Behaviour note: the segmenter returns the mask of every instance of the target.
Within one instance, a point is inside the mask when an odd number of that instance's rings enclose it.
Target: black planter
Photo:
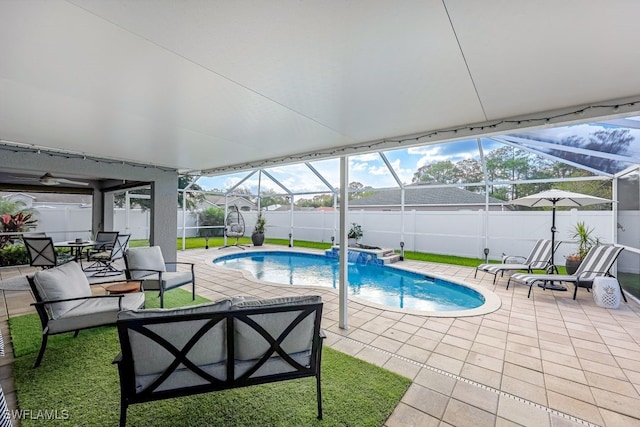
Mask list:
[[[253,232],[251,236],[252,242],[254,246],[262,246],[264,242],[265,237],[264,233],[257,233]]]
[[[580,264],[582,260],[578,259],[567,259],[565,265],[567,274],[571,275],[574,274]]]

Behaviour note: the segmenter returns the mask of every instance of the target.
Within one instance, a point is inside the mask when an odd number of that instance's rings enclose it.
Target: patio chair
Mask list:
[[[235,238],[235,243],[225,245],[219,248],[220,249],[231,247],[237,247],[244,250],[243,246],[248,246],[239,244],[239,238],[244,236],[245,232],[245,223],[244,218],[236,206],[235,208],[229,212],[225,220],[225,227],[224,231],[225,237],[230,238]]]
[[[61,266],[41,271],[27,277],[31,289],[35,298],[36,302],[32,304],[36,309],[40,319],[42,328],[42,341],[40,350],[33,368],[40,366],[47,344],[48,336],[74,331],[76,337],[81,329],[85,329],[112,324],[116,323],[118,312],[122,310],[131,310],[144,307],[144,293],[140,292],[128,294],[110,295],[92,295],[88,280],[81,268],[76,262],[70,262]]]
[[[26,237],[30,238],[39,237],[47,237],[46,233],[44,232],[27,232],[22,234],[23,238]]]
[[[30,266],[45,269],[51,268],[74,260],[75,259],[72,254],[59,253],[55,250],[52,238],[48,237],[23,237],[24,244],[27,250]]]
[[[115,246],[117,238],[119,234],[118,232],[108,231],[110,232],[103,231],[99,231],[96,235],[95,242],[92,248],[87,252],[94,252],[109,251]]]
[[[573,284],[575,288],[574,290],[573,299],[576,299],[578,287],[591,288],[596,277],[603,276],[609,276],[613,277],[609,272],[617,258],[624,248],[610,245],[599,245],[595,246],[590,250],[573,275],[545,274],[538,274],[518,273],[511,276],[507,284],[507,290],[511,281],[522,283],[529,286],[528,298],[530,296],[533,284],[538,283],[542,283],[544,288],[548,283],[557,282],[564,282]],[[625,302],[628,302],[625,295],[620,285],[620,290]]]
[[[91,250],[87,252],[87,261],[94,263],[84,269],[84,271],[94,271],[92,276],[99,277],[118,275],[122,273],[122,270],[115,268],[114,263],[118,260],[123,258],[124,252],[128,246],[130,234],[122,235],[118,234],[114,244],[108,250],[106,244],[104,250],[92,251]]]
[[[160,307],[164,308],[164,293],[169,290],[191,283],[192,285],[192,299],[195,300],[195,283],[194,264],[182,262],[165,262],[160,247],[156,246],[149,247],[131,248],[126,251],[124,256],[126,269],[125,272],[127,279],[134,280],[142,280],[142,287],[146,290],[158,290],[160,299]],[[182,265],[190,266],[190,271],[186,272],[173,272],[167,271],[167,266],[177,266]]]
[[[539,239],[535,244],[530,253],[527,257],[519,256],[512,256],[504,257],[503,260],[521,260],[521,263],[508,262],[499,264],[491,264],[487,263],[477,266],[474,275],[475,278],[479,270],[485,273],[489,273],[494,275],[493,284],[495,285],[498,274],[502,277],[505,271],[511,271],[526,270],[530,273],[534,270],[546,270],[551,267],[554,268],[551,264],[552,245],[551,240],[543,239]],[[554,252],[557,249],[561,242],[556,242]]]

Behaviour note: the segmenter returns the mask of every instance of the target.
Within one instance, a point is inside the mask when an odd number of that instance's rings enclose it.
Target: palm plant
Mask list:
[[[585,222],[578,222],[572,230],[571,238],[578,241],[578,252],[567,257],[569,259],[576,261],[581,261],[587,254],[591,248],[599,243],[599,238],[591,236],[593,229],[587,226]]]

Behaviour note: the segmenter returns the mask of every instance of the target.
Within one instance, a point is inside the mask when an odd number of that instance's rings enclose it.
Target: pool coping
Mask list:
[[[463,317],[469,317],[489,314],[499,309],[503,303],[500,297],[492,291],[473,284],[462,282],[451,277],[447,277],[429,272],[429,276],[469,288],[481,294],[485,301],[481,306],[473,309],[448,311],[444,312],[398,308],[372,302],[356,296],[347,296],[350,301],[377,309],[412,315],[444,318]],[[259,247],[251,247],[235,252],[223,252],[203,262],[208,265],[230,271],[240,272],[245,279],[251,282],[286,288],[290,289],[291,285],[283,284],[256,279],[249,271],[228,268],[215,264],[213,261],[220,257],[251,252],[281,252],[304,253],[314,255],[324,255],[324,251],[315,249],[290,247],[271,248],[263,246]],[[394,263],[385,265],[385,267],[394,268],[418,274],[425,275],[424,271],[413,270],[410,266],[398,265]],[[311,285],[295,285],[296,287],[329,290],[337,294],[339,290],[331,287]]]

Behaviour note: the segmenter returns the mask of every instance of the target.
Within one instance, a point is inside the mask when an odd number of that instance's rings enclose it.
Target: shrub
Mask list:
[[[19,244],[15,244],[11,245],[6,245],[4,248],[0,249],[0,266],[13,266],[18,265],[29,264],[29,261],[26,249],[23,245]]]
[[[199,212],[198,215],[200,226],[225,226],[225,219],[224,210],[216,206],[212,206]],[[219,237],[224,235],[224,228],[205,228],[203,229],[199,229],[199,237]]]

